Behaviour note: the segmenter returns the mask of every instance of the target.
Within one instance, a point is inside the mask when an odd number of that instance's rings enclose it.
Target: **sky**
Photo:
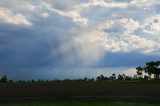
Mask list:
[[[23,80],[28,79],[55,79],[95,77],[101,74],[110,75],[113,73],[124,73],[128,75],[134,75],[136,71],[134,67],[145,65],[146,62],[160,60],[160,0],[0,0],[0,75],[6,74],[11,79]]]

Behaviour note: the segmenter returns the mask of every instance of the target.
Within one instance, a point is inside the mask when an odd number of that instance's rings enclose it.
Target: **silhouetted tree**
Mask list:
[[[7,83],[8,80],[6,75],[3,75],[0,81],[3,83]]]
[[[139,77],[139,79],[142,79],[143,75],[144,68],[143,70],[143,68],[139,66],[140,67],[136,67],[137,72],[136,72]]]
[[[118,74],[120,75],[118,75],[118,80],[124,80],[123,75]]]
[[[152,62],[148,62],[146,63],[145,72],[148,73],[149,76],[151,77],[152,74],[154,74],[154,78],[157,79],[159,79],[160,71],[160,66],[159,68],[160,64],[160,61],[150,61]]]
[[[95,79],[98,81],[103,81],[105,78],[102,74]]]
[[[34,83],[36,81],[33,79],[32,78],[31,83]]]
[[[94,80],[94,78],[92,78],[88,79],[89,82],[93,82]]]
[[[146,75],[145,74],[143,79],[145,80],[148,80],[150,78]]]
[[[123,76],[122,74],[124,81],[126,76],[124,73],[123,73]]]
[[[125,80],[132,80],[132,77],[128,76],[125,76]]]
[[[104,80],[109,80],[109,78],[108,77],[104,77]]]
[[[9,83],[14,83],[14,81],[12,80],[8,80]]]
[[[134,80],[138,80],[138,79],[137,75],[134,75],[133,78]]]
[[[112,80],[116,80],[116,74],[114,72],[111,77],[110,75],[110,79]]]
[[[82,80],[87,81],[88,81],[88,78],[86,77]]]

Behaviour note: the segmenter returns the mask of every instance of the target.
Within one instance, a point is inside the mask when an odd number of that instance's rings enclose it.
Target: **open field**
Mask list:
[[[23,102],[38,101],[42,102],[55,101],[70,101],[68,100],[74,101],[81,100],[79,101],[95,100],[116,101],[138,102],[160,102],[160,83],[148,83],[136,82],[138,83],[132,82],[77,82],[71,81],[73,82],[61,82],[41,83],[28,83],[24,84],[16,83],[6,83],[0,84],[0,101],[1,103],[6,102]]]
[[[56,103],[28,103],[14,104],[1,104],[1,106],[160,106],[160,104],[158,103],[153,104],[149,103],[145,104],[147,103],[132,103],[118,102],[65,102],[61,103],[60,102]]]

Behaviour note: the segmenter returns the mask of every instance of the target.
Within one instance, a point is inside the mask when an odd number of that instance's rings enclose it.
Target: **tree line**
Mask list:
[[[141,66],[136,67],[136,75],[130,76],[128,76],[124,74],[120,74],[116,76],[116,74],[114,73],[110,76],[109,77],[102,75],[102,74],[96,77],[96,79],[94,78],[89,78],[85,77],[84,79],[72,79],[56,80],[58,79],[52,80],[41,80],[43,79],[35,80],[30,80],[26,81],[22,80],[17,81],[9,80],[8,79],[6,75],[4,75],[0,78],[0,82],[3,83],[35,83],[39,82],[40,83],[53,82],[70,81],[83,81],[87,82],[100,81],[116,81],[116,80],[120,81],[125,80],[123,81],[138,80],[160,80],[160,61],[149,61],[151,62],[147,62],[145,66],[141,67]],[[153,75],[154,77],[152,78],[151,76]]]
[[[147,62],[144,67],[140,66],[136,67],[136,75],[131,76],[127,76],[124,74],[119,74],[116,78],[116,74],[112,74],[110,77],[106,77],[103,75],[98,76],[98,77],[95,79],[99,81],[110,80],[160,80],[160,61],[149,61],[151,62]],[[151,77],[153,74],[153,78]]]

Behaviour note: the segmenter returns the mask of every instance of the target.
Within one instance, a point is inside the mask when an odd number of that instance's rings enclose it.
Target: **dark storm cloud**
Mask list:
[[[55,0],[37,1],[31,0],[27,1],[23,0],[22,1],[16,0],[11,1],[9,0],[2,0],[0,3],[0,74],[7,74],[10,78],[17,79],[43,78],[48,79],[60,78],[62,79],[66,77],[71,78],[87,76],[91,77],[109,70],[111,70],[107,72],[112,73],[113,70],[118,70],[118,67],[122,72],[122,66],[125,69],[139,65],[143,65],[147,61],[160,59],[158,52],[159,50],[159,37],[155,36],[151,39],[151,33],[156,33],[155,35],[159,34],[158,25],[158,18],[157,14],[159,9],[157,5],[152,5],[156,3],[155,1],[148,4],[151,8],[146,7],[140,2],[136,0],[100,0],[99,1],[93,0],[73,0],[67,1]],[[152,23],[147,21],[155,18],[157,19],[157,23]],[[142,30],[149,30],[150,34]],[[130,5],[132,1],[136,2],[134,4]],[[147,29],[149,25],[152,29]],[[150,49],[152,51],[145,52]],[[147,14],[149,10],[150,14]],[[116,66],[116,69],[112,68]]]
[[[51,14],[49,15],[53,15],[45,19],[41,17],[38,15],[34,15],[34,18],[31,19],[33,26],[27,26],[8,24],[0,24],[0,38],[1,36],[0,43],[0,61],[1,73],[10,73],[17,75],[22,72],[24,73],[24,76],[29,76],[24,72],[31,73],[37,70],[37,68],[39,69],[52,66],[53,67],[66,67],[74,65],[68,62],[68,58],[70,55],[74,56],[73,51],[69,51],[64,53],[57,53],[59,47],[67,41],[68,43],[72,35],[73,34],[68,31],[72,28],[76,26],[75,25],[71,20],[71,19],[64,17],[60,17],[59,15],[55,14]],[[57,55],[52,55],[55,54]],[[14,71],[13,73],[11,72]]]
[[[146,65],[144,64],[148,61],[152,61],[160,59],[160,56],[156,54],[154,55],[145,55],[141,53],[137,52],[132,52],[126,53],[128,52],[124,53],[126,52],[121,52],[117,53],[110,53],[106,55],[100,63],[100,64],[96,66],[101,67],[107,67],[105,66],[110,67],[133,67]]]

